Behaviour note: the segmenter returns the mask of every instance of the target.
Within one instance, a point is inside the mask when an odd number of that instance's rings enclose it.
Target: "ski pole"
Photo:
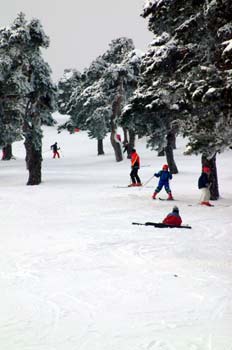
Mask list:
[[[144,188],[153,178],[154,176],[153,174],[151,178],[148,178],[150,179],[146,181],[143,185]]]

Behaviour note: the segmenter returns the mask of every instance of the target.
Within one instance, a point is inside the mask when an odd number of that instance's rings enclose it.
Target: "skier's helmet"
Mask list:
[[[168,170],[168,165],[166,164],[164,164],[162,168],[164,170]]]

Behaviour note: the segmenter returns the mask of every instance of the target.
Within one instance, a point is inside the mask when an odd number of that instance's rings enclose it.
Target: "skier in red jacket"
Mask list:
[[[138,171],[140,167],[140,158],[135,149],[132,149],[131,154],[131,170],[130,175],[132,182],[128,187],[137,186],[142,186],[141,181],[138,175]]]
[[[176,226],[180,226],[182,222],[182,220],[179,214],[179,210],[177,206],[174,206],[172,212],[168,214],[164,220],[163,221],[164,224]]]

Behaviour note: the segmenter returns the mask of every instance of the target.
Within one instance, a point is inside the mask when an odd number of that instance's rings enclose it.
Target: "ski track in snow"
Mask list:
[[[151,181],[148,188],[114,188],[114,186],[129,183],[130,164],[128,159],[116,164],[108,139],[105,143],[105,157],[96,157],[96,141],[86,139],[86,134],[81,132],[77,135],[57,134],[54,128],[45,128],[44,143],[45,151],[56,139],[62,148],[63,158],[53,160],[49,152],[44,153],[43,172],[43,184],[32,188],[25,186],[27,175],[24,162],[24,150],[21,142],[16,143],[14,151],[17,160],[9,162],[1,162],[1,188],[0,203],[2,207],[0,257],[1,270],[0,275],[0,348],[4,350],[131,350],[231,350],[232,303],[231,299],[232,285],[231,217],[232,193],[230,189],[231,174],[225,171],[225,165],[231,160],[231,151],[219,156],[218,163],[221,186],[228,190],[222,199],[216,202],[214,208],[203,208],[197,204],[199,195],[196,187],[200,158],[183,156],[183,147],[176,150],[176,160],[181,172],[170,182],[176,202],[151,200],[153,189],[157,184],[156,179]],[[169,212],[173,205],[179,206],[184,223],[192,225],[192,230],[162,229],[140,226],[132,226],[132,222],[160,221]],[[146,149],[144,140],[139,140],[136,146],[145,164],[152,164],[139,170],[143,182],[162,166],[164,159],[159,157],[155,158],[154,153]],[[166,198],[166,193],[162,191],[162,197]]]

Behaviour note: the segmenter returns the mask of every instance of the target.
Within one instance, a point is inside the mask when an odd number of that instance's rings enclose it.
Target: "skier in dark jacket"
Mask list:
[[[131,169],[130,175],[132,182],[128,187],[137,186],[142,186],[140,178],[138,175],[138,171],[140,167],[140,158],[135,149],[132,149],[131,156]]]
[[[153,194],[152,198],[155,199],[156,199],[157,194],[160,192],[163,187],[164,187],[168,195],[168,200],[173,200],[172,194],[171,191],[169,184],[169,180],[173,179],[172,178],[172,174],[168,171],[168,166],[166,163],[159,172],[154,174],[154,176],[160,178],[158,185]]]
[[[59,149],[56,141],[50,148],[52,149],[53,153],[53,157],[54,159],[57,155],[58,158],[60,158],[60,155],[58,151],[60,148]]]
[[[198,187],[201,191],[201,195],[200,202],[201,205],[212,206],[214,206],[209,202],[210,198],[210,189],[209,191],[210,183],[209,178],[211,171],[212,170],[208,167],[204,166],[202,170],[202,172],[198,180]]]
[[[174,206],[172,212],[168,214],[164,220],[163,221],[164,224],[176,226],[180,226],[182,222],[182,220],[179,214],[179,210],[177,206]]]

